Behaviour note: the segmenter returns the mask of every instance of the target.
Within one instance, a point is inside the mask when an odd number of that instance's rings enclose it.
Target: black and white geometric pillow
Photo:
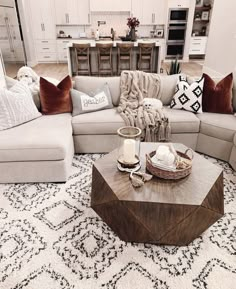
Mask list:
[[[177,109],[183,109],[191,112],[198,113],[202,113],[202,98],[203,90],[204,78],[202,77],[198,80],[194,82],[190,85],[187,81],[187,77],[184,75],[180,75],[179,78],[176,88],[174,97],[173,98],[170,105],[170,108]]]

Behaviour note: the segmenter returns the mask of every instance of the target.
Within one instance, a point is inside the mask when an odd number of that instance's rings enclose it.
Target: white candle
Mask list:
[[[123,153],[124,157],[124,161],[127,163],[133,163],[135,160],[135,140],[131,139],[126,139],[125,141],[124,139]]]

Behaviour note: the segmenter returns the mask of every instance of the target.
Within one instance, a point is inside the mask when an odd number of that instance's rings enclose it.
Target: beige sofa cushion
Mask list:
[[[165,107],[165,111],[169,119],[171,126],[171,132],[175,134],[184,133],[197,133],[199,132],[200,122],[199,120],[194,113],[189,112],[184,110],[176,110]]]
[[[60,114],[58,115],[42,116],[42,117],[19,126],[0,132],[0,162],[9,162],[32,161],[64,160],[66,157],[67,152],[70,148],[72,139],[71,114]]]
[[[108,109],[100,111],[84,114],[78,115],[72,118],[72,122],[73,132],[74,135],[90,135],[111,134],[116,134],[118,129],[123,126],[125,125],[125,123],[118,112],[117,113],[116,108],[111,108],[113,109]]]
[[[179,77],[180,74],[170,75],[164,75],[160,74],[161,85],[160,94],[160,99],[163,103],[163,105],[170,105],[172,99],[175,93],[176,86],[178,81]]]
[[[227,114],[206,113],[202,113],[204,114],[199,114],[198,117],[200,119],[201,123],[200,128],[200,132],[203,134],[223,140],[227,141],[232,142],[235,134],[236,132],[236,120],[235,116]]]
[[[74,80],[75,80],[75,84],[74,87],[77,91],[78,90],[87,94],[91,94],[91,92],[96,92],[96,90],[100,88],[106,83],[108,84],[112,98],[112,101],[114,106],[118,106],[119,102],[120,94],[120,77],[98,77],[80,76],[76,76]]]
[[[92,134],[96,135],[105,134],[116,134],[118,129],[123,126],[125,126],[125,123],[118,112],[117,112],[115,108],[81,115],[76,116],[72,118],[73,134],[76,135],[88,135]],[[200,121],[193,113],[181,110],[172,110],[168,108],[164,108],[167,114],[171,123],[171,127],[172,133],[199,133],[199,125]]]
[[[235,133],[233,142],[236,147],[236,133]]]

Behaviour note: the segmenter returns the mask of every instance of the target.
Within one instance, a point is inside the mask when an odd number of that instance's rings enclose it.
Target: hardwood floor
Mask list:
[[[5,63],[5,67],[6,73],[9,77],[14,78],[15,78],[19,69],[20,68],[21,68],[23,64],[15,63]]]
[[[58,64],[52,63],[54,64],[39,64],[32,68],[36,71],[38,75],[45,77],[50,77],[55,78],[59,80],[63,79],[67,74],[68,76],[68,69],[67,64]],[[199,61],[193,61],[189,62],[181,63],[181,72],[193,77],[197,77],[201,76],[202,72],[202,63]],[[162,64],[163,72],[163,74],[167,74],[167,70],[169,70],[170,62],[166,62]]]
[[[44,77],[50,77],[55,78],[59,80],[61,80],[66,76],[68,75],[68,68],[67,64],[58,64],[54,63],[50,64],[49,63],[47,64],[39,64],[34,67],[33,68],[38,75]]]
[[[189,76],[194,77],[199,77],[203,74],[202,73],[203,62],[199,61],[192,61],[188,62],[184,62],[180,63],[181,71],[183,73]],[[163,73],[166,74],[168,73],[166,72],[170,70],[169,69],[171,63],[169,62],[164,62],[166,63],[162,63],[162,69],[164,70]]]

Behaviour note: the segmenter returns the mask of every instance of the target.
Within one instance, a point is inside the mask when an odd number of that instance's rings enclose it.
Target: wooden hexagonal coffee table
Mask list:
[[[140,188],[134,188],[129,179],[129,174],[118,172],[116,165],[117,152],[113,151],[97,161],[95,163],[93,167],[92,182],[91,206],[95,211],[122,240],[133,242],[140,242],[173,245],[187,245],[202,233],[220,218],[224,213],[223,176],[222,169],[213,164],[198,154],[194,152],[193,167],[192,172],[188,177],[176,181],[172,181],[155,178]],[[145,154],[156,149],[155,143],[141,143],[141,154],[142,170],[145,170]],[[184,152],[186,147],[180,144],[174,144],[175,148]]]

